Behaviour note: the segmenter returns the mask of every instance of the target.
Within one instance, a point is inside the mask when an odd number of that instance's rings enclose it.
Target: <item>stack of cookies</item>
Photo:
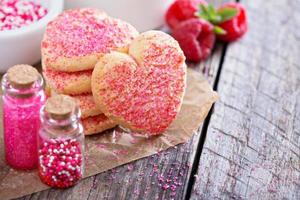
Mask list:
[[[181,107],[186,85],[186,67],[184,54],[180,48],[178,42],[169,35],[160,31],[150,31],[140,34],[128,23],[108,16],[99,10],[86,8],[66,11],[48,24],[42,43],[42,60],[43,72],[48,90],[48,94],[53,95],[58,93],[73,96],[77,101],[82,113],[82,121],[86,135],[98,133],[117,125],[149,135],[156,135],[164,132],[175,119]]]
[[[46,81],[46,85],[49,95],[60,94],[70,95],[76,99],[82,112],[82,121],[86,135],[94,134],[116,126],[115,122],[105,116],[102,112],[100,107],[95,104],[92,93],[91,86],[91,79],[93,70],[98,60],[105,55],[113,51],[128,53],[128,47],[134,38],[138,36],[138,32],[134,27],[127,23],[118,19],[115,19],[98,10],[88,8],[86,9],[77,9],[64,12],[53,21],[48,24],[41,46],[42,52],[42,60],[43,74]]]

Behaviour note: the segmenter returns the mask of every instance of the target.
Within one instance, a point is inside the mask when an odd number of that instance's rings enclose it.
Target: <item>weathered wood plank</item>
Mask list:
[[[191,174],[191,168],[199,142],[201,134],[201,126],[196,135],[192,138],[190,142],[176,147],[160,153],[149,158],[145,158],[129,164],[121,166],[110,171],[87,178],[79,184],[72,188],[64,190],[60,190],[52,189],[33,194],[19,199],[29,200],[30,199],[68,199],[72,200],[97,199],[156,199],[184,199],[187,187]],[[211,84],[214,84],[219,66],[222,53],[225,45],[217,44],[212,56],[205,63],[195,64],[189,64],[194,70],[203,72]],[[212,0],[208,2],[219,4],[229,0]]]
[[[218,90],[221,100],[216,103],[213,115],[212,115],[198,169],[197,178],[192,191],[192,199],[300,199],[300,56],[300,37],[299,33],[300,23],[300,0],[291,1],[285,0],[272,1],[256,0],[244,0],[249,15],[250,29],[245,38],[235,43],[229,45],[222,70]]]

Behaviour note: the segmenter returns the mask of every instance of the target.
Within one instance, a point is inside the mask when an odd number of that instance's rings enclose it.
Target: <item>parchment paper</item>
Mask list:
[[[175,120],[163,135],[148,138],[132,133],[127,133],[118,128],[96,135],[86,137],[85,143],[86,145],[86,168],[85,177],[91,176],[115,167],[156,153],[178,144],[187,142],[205,119],[212,105],[218,98],[217,93],[212,91],[211,87],[201,74],[192,70],[188,69],[188,75],[187,88],[182,107],[180,112]],[[49,188],[40,181],[36,170],[26,172],[14,170],[5,164],[4,155],[2,121],[0,120],[1,133],[0,136],[0,200],[20,197],[29,194]],[[1,118],[2,120],[2,110],[1,112]]]

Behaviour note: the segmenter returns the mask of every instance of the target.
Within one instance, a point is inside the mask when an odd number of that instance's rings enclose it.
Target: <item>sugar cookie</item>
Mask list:
[[[77,102],[81,111],[81,117],[82,119],[94,116],[100,115],[102,112],[95,103],[93,98],[92,94],[84,94],[80,95],[72,96]]]
[[[83,119],[89,117],[98,115],[102,114],[102,112],[95,103],[92,94],[87,93],[89,94],[74,95],[72,96],[75,100],[77,103],[81,111],[81,118]],[[45,92],[48,97],[58,94],[57,93],[47,85],[45,87]]]
[[[104,55],[96,65],[92,75],[92,92],[96,103],[105,115],[124,127],[136,131],[144,132],[151,135],[159,134],[166,130],[175,118],[180,109],[182,102],[186,85],[186,67],[184,55],[178,44],[172,37],[165,33],[158,31],[148,31],[135,38],[129,48],[129,54],[115,52]]]
[[[51,88],[56,92],[60,94],[76,95],[78,94],[87,93],[91,93],[91,80],[92,70],[89,70],[77,72],[62,72],[49,69],[48,68],[43,70],[43,74],[47,84]]]
[[[58,71],[65,71],[72,72],[93,69],[96,63],[101,56],[112,51],[128,52],[128,46],[131,42],[138,34],[137,30],[128,23],[121,20],[112,18],[105,14],[105,13],[93,8],[82,8],[65,11],[47,25],[41,46],[43,62],[48,66]]]
[[[86,118],[82,120],[82,124],[84,128],[84,131],[85,135],[90,135],[94,134],[99,133],[112,128],[116,126],[117,124],[110,119],[105,116],[104,114],[102,114],[95,116]]]

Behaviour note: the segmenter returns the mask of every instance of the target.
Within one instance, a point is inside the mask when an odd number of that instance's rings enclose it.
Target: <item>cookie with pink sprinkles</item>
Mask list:
[[[148,135],[156,135],[164,132],[174,120],[180,110],[186,86],[186,70],[185,57],[177,42],[169,35],[160,31],[149,31],[141,34],[133,40],[129,47],[129,53],[113,52],[102,57],[96,65],[92,75],[92,91],[95,102],[104,114],[120,125],[133,131],[141,132]]]
[[[90,117],[83,119],[82,118],[82,123],[84,130],[84,134],[87,135],[91,135],[99,133],[112,128],[116,126],[117,124],[112,120],[107,117],[103,114],[101,114],[99,115]]]
[[[42,55],[42,59],[46,66],[48,66],[55,70],[60,71],[72,72],[77,71],[89,70],[93,69],[99,58],[105,54],[114,51],[127,52],[129,44],[138,34],[137,30],[128,23],[121,20],[110,17],[105,13],[93,8],[82,8],[65,11],[47,25],[41,46]]]
[[[90,117],[96,116],[102,114],[102,112],[95,103],[93,98],[92,94],[82,94],[80,95],[72,96],[76,101],[78,104],[81,111],[81,119],[84,119]]]
[[[47,68],[43,70],[43,75],[45,79],[47,84],[51,89],[57,93],[62,94],[74,95],[86,93],[91,93],[91,82],[92,70],[88,70],[75,72],[63,72],[54,70],[47,67]]]
[[[93,98],[92,94],[89,93],[87,94],[73,95],[72,97],[77,103],[81,111],[81,119],[83,119],[94,116],[102,114],[102,112],[95,103]],[[48,97],[55,95],[57,95],[57,92],[53,91],[48,85],[46,85],[45,90]]]

